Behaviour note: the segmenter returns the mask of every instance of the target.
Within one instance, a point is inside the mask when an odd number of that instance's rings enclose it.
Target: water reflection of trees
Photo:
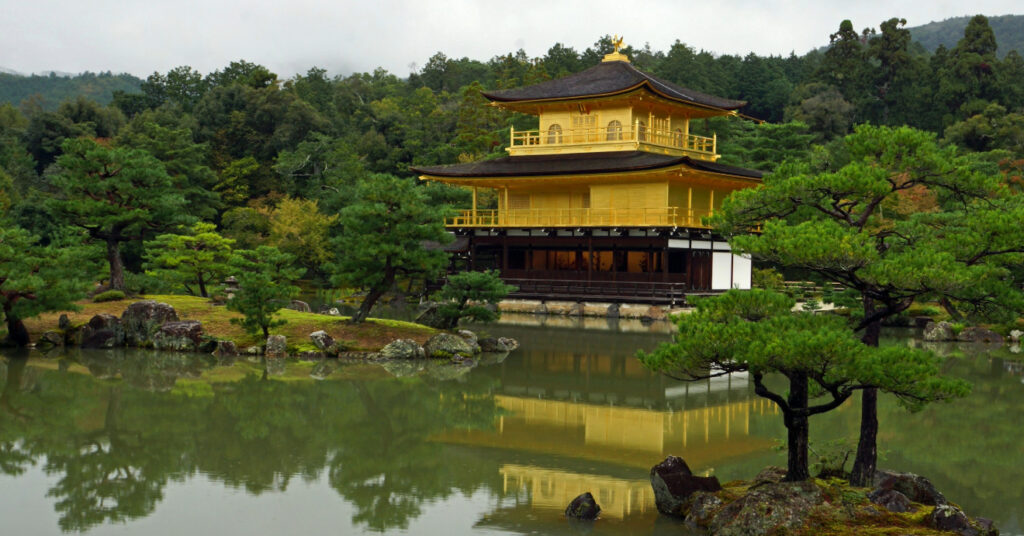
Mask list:
[[[459,383],[418,379],[308,382],[265,381],[254,375],[235,382],[218,384],[194,397],[172,389],[174,377],[195,376],[197,363],[180,356],[142,366],[136,358],[112,353],[78,357],[83,365],[103,379],[66,372],[66,366],[51,371],[28,364],[22,359],[7,360],[0,371],[4,386],[0,411],[0,472],[19,476],[31,465],[42,462],[47,474],[59,477],[50,490],[63,531],[82,531],[101,523],[124,521],[149,515],[161,500],[168,481],[182,480],[198,472],[253,494],[285,490],[295,476],[311,482],[326,474],[330,485],[355,506],[354,522],[376,530],[406,526],[421,513],[421,504],[457,493],[471,493],[498,472],[496,464],[465,456],[452,460],[453,449],[426,439],[451,427],[484,428],[492,425],[498,412],[489,378],[472,376]]]

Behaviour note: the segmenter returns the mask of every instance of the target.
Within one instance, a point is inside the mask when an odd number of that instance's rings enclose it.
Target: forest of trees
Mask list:
[[[0,220],[27,233],[38,247],[75,240],[105,249],[110,270],[105,283],[134,292],[168,290],[166,281],[146,275],[147,243],[166,233],[186,234],[192,224],[206,221],[241,250],[272,246],[293,257],[314,286],[349,280],[334,261],[337,247],[325,237],[343,235],[346,222],[361,210],[347,207],[392,181],[407,182],[431,219],[439,221],[446,207],[469,205],[468,192],[441,185],[416,184],[409,166],[451,163],[503,156],[509,126],[534,129],[536,119],[484,106],[483,90],[521,86],[577,72],[597,64],[613,48],[607,35],[582,52],[556,43],[543,57],[530,58],[521,50],[484,61],[434,54],[419,71],[404,79],[382,70],[331,78],[319,67],[285,81],[263,66],[240,60],[206,75],[186,66],[150,75],[136,91],[115,91],[109,106],[80,95],[49,111],[37,98],[0,106]],[[742,113],[765,122],[740,119],[712,120],[695,127],[719,133],[722,162],[771,171],[785,159],[806,157],[815,145],[836,145],[857,124],[906,125],[932,133],[1019,179],[1024,166],[1024,59],[1014,51],[999,59],[996,38],[985,16],[976,16],[954,46],[931,53],[912,41],[903,19],[883,20],[879,30],[860,30],[845,20],[830,34],[830,48],[802,56],[720,56],[677,42],[666,52],[637,47],[623,50],[638,68],[692,89],[750,102]],[[95,190],[101,182],[107,189],[102,197]]]

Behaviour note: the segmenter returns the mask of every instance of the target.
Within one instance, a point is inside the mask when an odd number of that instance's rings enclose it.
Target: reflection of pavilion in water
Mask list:
[[[641,514],[655,509],[653,490],[648,480],[630,480],[600,475],[580,474],[529,466],[509,464],[501,467],[503,496],[513,498],[516,507],[529,506],[542,509],[563,510],[576,497],[585,492],[591,492],[602,509],[601,516],[607,518],[623,519],[630,515]]]

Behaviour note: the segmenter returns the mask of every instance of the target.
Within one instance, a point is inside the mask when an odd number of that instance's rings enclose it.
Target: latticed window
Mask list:
[[[559,124],[555,123],[550,125],[548,131],[547,144],[557,144],[561,143],[562,137],[562,129]]]
[[[646,125],[644,121],[638,121],[637,135],[639,141],[647,141],[647,130]]]
[[[622,126],[620,121],[616,120],[613,120],[608,123],[607,128],[607,141],[614,141],[622,139]]]
[[[597,141],[596,122],[596,116],[590,115],[579,115],[572,117],[573,129],[573,142],[579,143],[580,142]]]

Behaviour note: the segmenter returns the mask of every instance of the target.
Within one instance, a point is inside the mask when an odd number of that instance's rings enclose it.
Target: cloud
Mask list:
[[[880,0],[799,2],[794,0],[738,0],[707,3],[655,0],[634,3],[606,0],[563,2],[556,0],[522,0],[512,3],[470,0],[430,1],[400,0],[323,2],[314,0],[229,2],[221,0],[98,0],[79,2],[44,0],[19,2],[8,0],[0,20],[0,66],[24,72],[47,70],[129,72],[141,76],[187,64],[205,74],[240,58],[265,65],[285,78],[315,66],[326,68],[332,75],[371,70],[379,66],[401,76],[408,75],[410,64],[422,65],[436,52],[482,60],[522,48],[531,56],[543,55],[556,41],[583,51],[604,34],[622,34],[628,44],[666,51],[676,39],[695,47],[721,54],[800,54],[826,43],[842,19],[850,18],[858,30],[895,16],[906,17],[910,26],[976,12],[997,15],[1020,11],[1016,1],[982,0],[971,3],[924,2],[902,5]]]

